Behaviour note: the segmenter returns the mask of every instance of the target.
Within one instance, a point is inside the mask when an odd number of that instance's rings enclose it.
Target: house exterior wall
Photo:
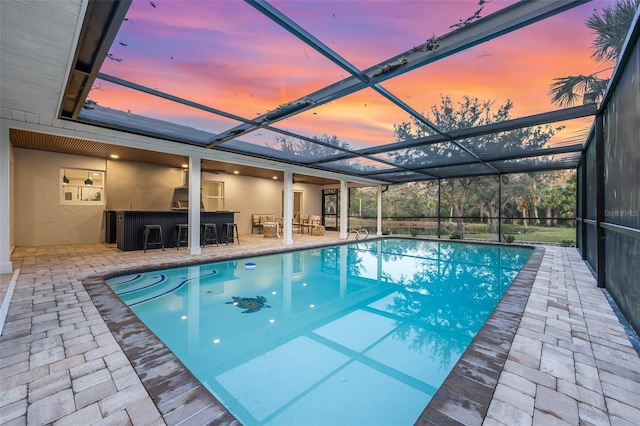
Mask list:
[[[174,188],[184,184],[184,170],[151,164],[102,159],[32,150],[13,148],[14,176],[12,188],[15,202],[12,206],[12,241],[15,246],[44,246],[66,244],[99,243],[105,241],[105,210],[138,210],[159,211],[170,210]],[[255,213],[282,215],[282,200],[283,182],[237,175],[203,173],[203,179],[224,182],[225,209],[238,212],[235,219],[241,233],[251,233],[251,215]],[[74,168],[105,171],[105,205],[66,205],[60,203],[60,168]],[[322,188],[316,185],[304,184],[294,184],[294,190],[304,191],[304,214],[321,214]]]
[[[106,195],[106,210],[136,210],[159,211],[170,210],[174,188],[182,186],[184,182],[184,169],[172,168],[158,165],[121,161],[107,160],[107,168],[105,189]]]
[[[282,217],[282,197],[283,185],[282,181],[256,178],[238,175],[220,174],[220,175],[204,173],[202,179],[223,182],[225,189],[225,210],[236,211],[236,220],[240,233],[251,233],[252,214],[272,214],[278,217]],[[321,215],[322,187],[315,185],[297,183],[293,185],[293,191],[303,191],[303,204],[304,214]]]
[[[15,204],[14,209],[14,245],[19,246],[42,246],[64,244],[95,243],[104,240],[103,205],[65,205],[60,203],[60,168],[81,168],[105,171],[106,160],[96,158],[66,155],[34,150],[14,149],[15,162],[13,187]]]

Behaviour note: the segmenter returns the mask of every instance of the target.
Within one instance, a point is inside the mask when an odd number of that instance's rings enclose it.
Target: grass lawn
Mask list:
[[[537,226],[528,226],[526,233],[522,225],[503,224],[501,228],[502,234],[509,233],[515,236],[514,242],[530,242],[559,244],[564,241],[571,240],[575,246],[576,234],[576,228],[568,227],[564,224],[555,227]],[[424,236],[437,236],[437,220],[424,221],[398,220],[384,220],[383,225],[383,234],[407,235]],[[488,232],[489,227],[487,223],[467,223],[465,225],[465,238],[498,241],[498,234]],[[351,229],[361,229],[366,228],[371,232],[375,233],[376,225],[374,220],[366,219],[357,219],[351,218],[350,223]],[[455,225],[442,221],[443,228],[441,232],[441,238],[447,238],[455,229]]]
[[[558,244],[565,240],[572,240],[575,245],[576,233],[576,229],[567,227],[551,227],[529,226],[526,233],[521,225],[503,225],[502,230],[502,234],[511,233],[515,238],[515,242],[545,242]],[[493,239],[497,239],[497,234],[479,232],[475,233],[472,226],[464,233],[470,238]]]

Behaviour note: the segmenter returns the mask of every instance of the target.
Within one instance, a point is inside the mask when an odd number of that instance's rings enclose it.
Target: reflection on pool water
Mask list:
[[[405,239],[381,239],[322,248],[116,277],[106,281],[134,312],[181,360],[204,385],[245,425],[390,425],[413,424],[497,304],[533,250],[528,248]],[[245,269],[245,262],[255,262],[255,269]]]

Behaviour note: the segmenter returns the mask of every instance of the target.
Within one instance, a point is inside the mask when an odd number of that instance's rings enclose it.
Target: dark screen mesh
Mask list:
[[[607,289],[620,307],[627,319],[632,325],[636,331],[640,329],[640,279],[640,239],[607,230],[605,234],[606,238],[606,263],[605,272]]]
[[[604,117],[605,144],[604,149],[605,177],[605,192],[604,221],[609,224],[614,224],[625,228],[606,229],[605,284],[625,316],[634,327],[636,331],[640,331],[640,257],[640,132],[638,132],[638,117],[640,117],[640,104],[637,97],[640,92],[640,52],[637,39],[635,48],[624,70],[608,105]]]
[[[611,223],[640,230],[640,133],[638,129],[638,119],[640,115],[640,107],[638,103],[638,93],[640,93],[640,54],[638,48],[632,58],[607,109],[604,126],[606,143],[604,148],[605,168],[605,222]]]

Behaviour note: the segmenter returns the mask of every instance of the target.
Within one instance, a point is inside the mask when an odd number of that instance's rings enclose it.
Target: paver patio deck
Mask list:
[[[223,256],[265,252],[279,246],[280,240],[267,239],[257,235],[241,235],[241,245],[203,248],[201,255],[190,256],[185,249],[147,252],[120,252],[112,245],[80,245],[15,249],[12,258],[13,266],[20,271],[0,342],[0,425],[80,424],[149,425],[171,424],[170,419],[163,418],[122,349],[110,331],[81,282],[85,277],[138,267],[143,268],[177,261],[216,260]],[[484,420],[470,421],[468,417],[449,418],[447,423],[498,425],[558,424],[631,425],[640,423],[640,360],[615,313],[576,250],[572,248],[547,247],[522,318]],[[294,235],[294,248],[339,242],[338,234],[329,232],[323,237]],[[7,283],[11,276],[2,275],[2,284]],[[202,425],[215,420],[207,418]]]

